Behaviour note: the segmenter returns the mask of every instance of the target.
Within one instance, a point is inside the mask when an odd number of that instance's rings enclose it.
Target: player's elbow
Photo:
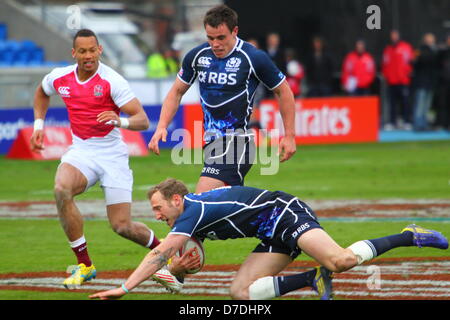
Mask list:
[[[145,117],[143,124],[143,129],[141,130],[145,130],[149,129],[150,123],[149,119],[147,118],[149,117]]]

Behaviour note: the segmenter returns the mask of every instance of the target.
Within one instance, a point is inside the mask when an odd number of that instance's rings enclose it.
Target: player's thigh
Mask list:
[[[312,229],[306,232],[299,237],[297,241],[298,246],[301,250],[314,259],[319,263],[324,266],[333,271],[337,259],[344,254],[345,249],[340,246],[322,229],[316,228],[317,229]]]
[[[254,281],[260,278],[268,276],[273,276],[281,272],[292,260],[292,259],[289,255],[280,253],[264,252],[252,252],[246,259],[238,271],[231,285],[232,290],[240,290],[248,288]]]
[[[69,192],[73,196],[84,192],[87,188],[88,180],[84,174],[77,168],[69,163],[63,162],[58,166],[55,177],[55,192]]]
[[[204,192],[217,188],[225,186],[225,182],[222,181],[211,177],[204,176],[200,176],[200,177],[196,186],[196,188],[195,192],[198,193]]]

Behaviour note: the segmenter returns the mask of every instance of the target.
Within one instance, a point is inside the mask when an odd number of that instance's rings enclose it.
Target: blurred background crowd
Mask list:
[[[87,2],[6,0],[0,5],[0,95],[19,87],[26,75],[43,73],[45,69],[72,63],[70,56],[70,37],[80,28],[90,28],[98,33],[100,41],[105,48],[104,60],[129,79],[156,81],[173,78],[179,70],[180,62],[188,50],[205,41],[202,18],[208,8],[223,2],[239,13],[239,37],[265,51],[285,74],[295,96],[301,98],[377,95],[381,100],[380,127],[385,130],[409,130],[420,131],[450,129],[450,2],[446,0],[421,1],[415,0],[388,0],[368,1],[364,0],[268,1],[167,0],[97,1]],[[367,27],[366,22],[370,15],[365,9],[374,4],[380,8],[380,28],[374,30]],[[271,98],[270,91],[261,86],[256,97],[256,105],[261,99]],[[18,103],[5,101],[0,98],[0,108]],[[35,84],[35,78],[27,78],[28,84]]]

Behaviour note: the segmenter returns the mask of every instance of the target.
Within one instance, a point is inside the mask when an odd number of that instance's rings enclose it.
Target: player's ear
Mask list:
[[[178,206],[180,206],[181,202],[182,204],[182,199],[181,195],[177,194],[175,194],[174,196],[173,194],[172,200],[173,200],[175,205]]]
[[[73,58],[75,59],[75,50],[73,47],[71,51],[72,57]]]
[[[103,49],[102,45],[100,45],[98,46],[99,50],[99,54],[101,55],[103,51]]]
[[[238,26],[234,27],[234,28],[232,32],[232,35],[235,36],[237,36],[238,32]]]

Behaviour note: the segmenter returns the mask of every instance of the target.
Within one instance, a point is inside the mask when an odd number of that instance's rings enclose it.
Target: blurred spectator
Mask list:
[[[174,75],[178,72],[179,68],[179,64],[178,59],[174,50],[167,48],[163,50],[163,53],[159,52],[155,52],[148,57],[147,62],[147,74],[148,78],[156,79],[163,78]]]
[[[313,42],[313,53],[307,58],[305,66],[306,76],[308,87],[307,97],[320,97],[333,95],[332,93],[333,62],[331,56],[324,48],[324,40],[320,37],[314,37]]]
[[[446,36],[446,41],[443,45],[439,52],[438,57],[438,65],[439,75],[438,79],[437,102],[437,110],[436,125],[445,129],[450,130],[450,33]]]
[[[301,95],[301,82],[304,77],[304,69],[300,62],[297,59],[295,50],[291,48],[287,48],[285,52],[286,60],[286,80],[293,93],[296,98]]]
[[[358,96],[370,94],[370,88],[375,78],[376,73],[375,62],[371,54],[367,52],[364,40],[356,40],[355,50],[347,54],[343,61],[341,82],[344,89],[348,94]]]
[[[165,50],[164,55],[167,68],[169,75],[172,76],[177,74],[180,68],[180,64],[179,60],[178,51],[169,48]]]
[[[422,44],[416,54],[414,61],[413,81],[414,95],[413,109],[414,113],[413,120],[413,126],[415,131],[421,131],[429,129],[428,124],[427,116],[432,104],[434,92],[437,84],[438,70],[437,68],[438,64],[438,53],[435,41],[435,37],[432,33],[428,33],[423,36]]]
[[[411,129],[411,111],[409,105],[409,101],[412,66],[413,50],[410,44],[400,39],[400,33],[396,30],[392,30],[390,34],[391,43],[384,48],[382,66],[382,72],[388,87],[389,104],[388,113],[388,120],[384,128],[386,130],[393,130],[397,124],[397,118],[398,114],[397,109],[397,104],[401,104],[401,114],[400,125],[405,129]]]
[[[278,33],[272,32],[267,35],[266,40],[266,51],[272,60],[279,69],[284,73],[286,72],[286,63],[284,51],[281,46],[281,44],[280,37]]]
[[[249,38],[248,37],[247,42],[248,42],[254,46],[254,47],[259,49],[260,47],[259,48],[259,43],[257,39],[255,38],[251,38],[253,37]]]
[[[264,85],[261,83],[259,83],[255,91],[253,99],[253,111],[251,114],[249,124],[249,128],[253,128],[262,129],[262,128],[261,124],[256,115],[255,111],[259,109],[261,101],[265,98],[266,92]],[[260,48],[258,40],[254,38],[250,38],[246,41],[250,43],[254,46],[259,49]]]

